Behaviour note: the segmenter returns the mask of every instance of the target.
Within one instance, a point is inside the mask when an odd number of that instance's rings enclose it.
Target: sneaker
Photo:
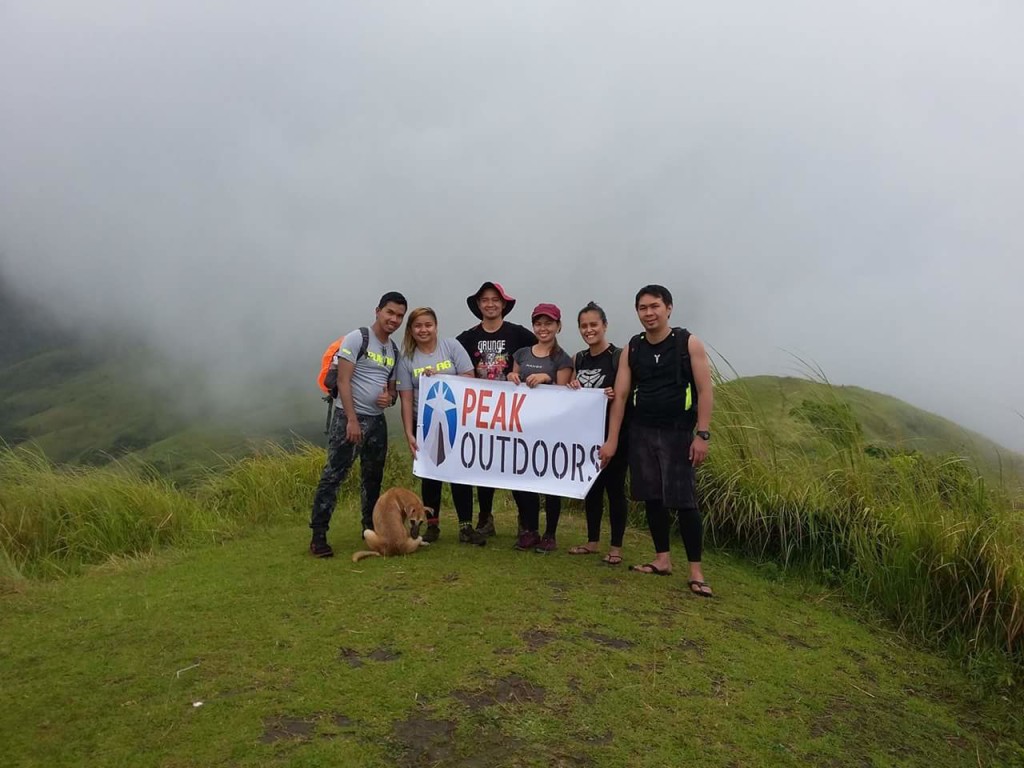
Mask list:
[[[517,550],[524,551],[532,549],[538,546],[541,542],[539,534],[534,531],[524,531],[518,538],[515,547]]]
[[[310,554],[315,557],[320,558],[324,558],[333,556],[333,551],[326,539],[326,534],[315,535],[311,541],[309,547]]]
[[[543,536],[535,547],[535,552],[545,554],[556,550],[557,549],[555,537],[551,536]]]
[[[489,537],[496,535],[493,514],[486,517],[481,517],[475,530],[482,535]]]
[[[421,539],[426,543],[434,543],[440,538],[440,529],[438,524],[428,524],[427,528]]]
[[[487,542],[487,537],[478,530],[475,530],[469,522],[467,524],[460,526],[459,535],[459,542],[471,544],[477,546],[484,546]]]

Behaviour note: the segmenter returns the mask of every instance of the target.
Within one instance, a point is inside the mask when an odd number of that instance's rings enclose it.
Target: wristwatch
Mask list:
[[[711,432],[707,430],[698,430],[695,432],[696,436],[700,438],[706,442],[710,441],[711,437]]]

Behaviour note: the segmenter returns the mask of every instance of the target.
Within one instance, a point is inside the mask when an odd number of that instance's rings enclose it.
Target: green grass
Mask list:
[[[817,399],[800,402],[816,436],[810,446],[779,437],[771,419],[759,414],[757,398],[736,381],[718,392],[714,449],[699,479],[711,538],[720,545],[756,558],[804,567],[890,616],[905,632],[948,645],[957,656],[984,666],[998,665],[997,656],[1005,656],[1017,670],[1000,673],[1005,684],[1019,683],[1024,653],[1024,524],[1005,488],[991,488],[967,463],[955,456],[937,457],[918,452],[872,450],[854,411],[839,391],[825,388]]]
[[[57,467],[27,450],[0,450],[0,584],[3,606],[0,683],[30,720],[44,725],[2,737],[24,761],[122,763],[133,750],[159,764],[473,764],[675,764],[670,754],[738,764],[1012,764],[1022,758],[1019,715],[1024,667],[1024,526],[1013,485],[978,474],[970,461],[904,443],[882,443],[845,388],[801,387],[779,407],[740,380],[719,387],[711,458],[699,473],[709,544],[708,573],[722,599],[708,604],[686,595],[681,578],[627,577],[581,558],[513,556],[506,541],[480,551],[444,545],[414,558],[352,567],[341,558],[322,564],[303,557],[308,509],[324,454],[316,445],[288,451],[264,444],[246,459],[217,458],[216,465],[177,484],[158,466],[129,459],[101,468]],[[406,447],[395,441],[384,484],[412,487]],[[169,681],[146,671],[150,662],[181,669],[199,657],[201,666]],[[646,535],[632,531],[628,550],[648,554]],[[945,648],[947,663],[907,647]],[[401,651],[396,661],[366,659],[374,651]],[[130,693],[117,704],[110,697],[122,683]],[[60,701],[83,702],[70,717]],[[858,624],[846,603],[869,614]],[[495,703],[476,706],[485,691]],[[351,475],[342,494],[356,493]]]
[[[705,564],[719,597],[713,602],[688,595],[681,574],[662,579],[599,566],[596,557],[569,557],[563,550],[585,537],[580,520],[568,517],[560,532],[561,551],[547,556],[512,551],[513,517],[505,504],[498,514],[499,536],[482,549],[457,545],[449,510],[440,543],[413,556],[352,564],[345,555],[359,546],[353,507],[339,509],[331,537],[339,556],[323,562],[305,556],[304,510],[293,510],[289,523],[263,527],[231,543],[109,562],[73,580],[22,583],[0,598],[0,751],[10,765],[586,766],[749,765],[909,766],[1012,765],[1024,760],[1020,713],[1016,703],[986,694],[951,663],[913,648],[874,620],[859,617],[829,589],[717,552]],[[626,540],[627,561],[643,561],[651,546],[645,533],[629,531]]]

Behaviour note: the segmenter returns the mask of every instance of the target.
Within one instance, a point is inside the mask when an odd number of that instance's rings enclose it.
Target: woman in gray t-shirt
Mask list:
[[[438,338],[436,314],[431,308],[420,307],[408,313],[402,353],[396,368],[397,389],[400,397],[403,424],[410,449],[415,457],[419,447],[416,440],[416,421],[418,410],[419,376],[454,375],[474,377],[474,366],[464,347],[455,338]],[[486,544],[486,537],[472,528],[472,487],[451,483],[452,495],[460,525],[459,542],[480,545]],[[442,481],[421,478],[421,495],[425,506],[432,510],[423,539],[428,542],[436,541],[440,535],[439,519],[442,494]]]
[[[539,385],[567,385],[571,379],[573,368],[572,359],[558,346],[557,333],[561,330],[559,309],[555,304],[541,303],[532,312],[533,330],[538,340],[537,344],[519,350],[513,354],[513,370],[508,377],[508,381],[517,384],[523,383],[532,388]],[[555,537],[561,509],[561,497],[545,494],[546,529],[543,536],[539,535],[540,496],[535,493],[519,491],[513,493],[519,512],[521,531],[515,547],[520,550],[534,549],[537,553],[546,553],[556,550]]]

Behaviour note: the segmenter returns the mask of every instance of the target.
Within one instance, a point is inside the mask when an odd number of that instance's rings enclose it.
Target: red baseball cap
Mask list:
[[[538,316],[547,316],[560,323],[561,315],[560,309],[556,305],[549,303],[539,303],[534,309],[531,315],[531,320],[535,320]]]
[[[470,310],[478,319],[483,319],[478,304],[478,300],[483,291],[489,288],[496,290],[505,303],[502,313],[502,317],[507,316],[515,306],[516,300],[507,294],[503,287],[498,283],[489,281],[483,283],[475,293],[467,297],[467,304]]]

